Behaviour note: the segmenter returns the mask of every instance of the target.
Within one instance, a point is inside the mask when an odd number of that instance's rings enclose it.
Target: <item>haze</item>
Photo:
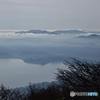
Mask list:
[[[27,30],[32,29],[89,29],[91,30],[100,28],[100,4],[100,0],[41,0],[43,1],[39,0],[0,0],[0,29],[23,29]]]

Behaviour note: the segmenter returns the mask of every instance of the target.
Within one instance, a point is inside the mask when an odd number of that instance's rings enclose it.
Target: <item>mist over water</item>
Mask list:
[[[96,62],[100,61],[100,33],[90,33],[86,32],[80,33],[81,32],[75,33],[72,30],[70,31],[74,33],[59,33],[60,31],[55,31],[60,34],[51,34],[48,32],[49,34],[43,33],[39,34],[29,33],[14,33],[17,31],[0,31],[0,84],[3,84],[10,87],[19,87],[28,85],[29,82],[35,83],[42,82],[51,81],[55,81],[55,76],[54,72],[58,71],[55,69],[60,68],[68,68],[63,64],[66,60],[70,60],[70,57],[74,57],[80,60],[84,60],[92,62]]]

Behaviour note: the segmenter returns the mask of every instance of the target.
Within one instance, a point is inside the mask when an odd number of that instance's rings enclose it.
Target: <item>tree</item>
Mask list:
[[[0,88],[0,100],[24,100],[24,95],[20,93],[20,91],[18,89],[14,90],[7,88],[3,85],[1,85]]]
[[[61,86],[63,86],[65,88],[69,88],[71,92],[73,89],[73,91],[80,92],[96,92],[100,93],[100,63],[88,63],[90,62],[76,60],[74,57],[72,60],[72,62],[70,62],[66,61],[66,63],[68,67],[68,69],[57,69],[58,71],[56,74],[56,79],[61,82]],[[99,100],[98,98],[97,100]]]

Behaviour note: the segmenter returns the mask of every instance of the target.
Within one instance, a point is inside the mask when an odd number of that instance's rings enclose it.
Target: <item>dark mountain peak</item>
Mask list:
[[[90,37],[100,37],[100,35],[94,34],[90,35],[88,36]]]
[[[94,34],[86,36],[78,36],[78,38],[100,38],[100,35]]]
[[[58,30],[54,32],[61,33],[86,33],[84,31],[78,30]]]

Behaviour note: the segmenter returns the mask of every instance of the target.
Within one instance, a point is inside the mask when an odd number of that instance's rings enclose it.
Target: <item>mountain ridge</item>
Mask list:
[[[79,36],[76,38],[100,38],[100,35],[94,34],[90,34],[92,35],[84,36]]]
[[[42,30],[36,29],[38,30],[34,30],[22,31],[14,32],[16,33],[25,34],[23,33],[28,33],[41,34],[65,34],[69,33],[73,34],[80,33],[100,33],[99,31],[91,31],[77,30],[78,29],[74,30],[58,30],[52,31]]]

